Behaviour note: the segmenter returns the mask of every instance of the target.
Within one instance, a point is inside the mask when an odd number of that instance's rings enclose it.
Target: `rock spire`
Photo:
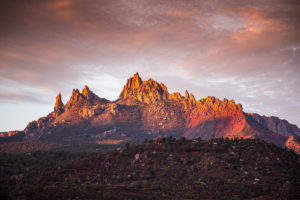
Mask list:
[[[61,114],[63,111],[64,113],[64,105],[61,99],[61,93],[59,93],[56,98],[56,101],[54,109],[54,115],[57,116]]]
[[[186,90],[185,93],[185,99],[189,100],[190,98],[189,92]]]
[[[138,90],[142,84],[142,80],[137,72],[136,74],[135,72],[134,76],[128,79],[126,84],[123,88],[123,89],[120,94],[120,98],[125,98],[129,96],[131,96],[135,94],[137,94]]]

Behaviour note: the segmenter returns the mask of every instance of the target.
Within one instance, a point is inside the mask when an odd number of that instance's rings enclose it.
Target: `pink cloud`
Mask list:
[[[276,96],[284,96],[285,101],[293,102],[293,99],[299,99],[299,78],[300,72],[299,65],[300,51],[299,24],[300,18],[298,1],[252,1],[248,0],[220,1],[162,1],[152,0],[124,1],[118,0],[86,1],[72,0],[53,1],[47,0],[43,1],[33,0],[31,5],[21,1],[4,0],[0,16],[0,83],[8,88],[15,88],[25,84],[29,88],[37,88],[54,93],[71,91],[75,87],[79,87],[82,80],[98,80],[99,74],[113,76],[117,80],[124,80],[137,71],[149,78],[153,77],[163,82],[170,88],[181,91],[191,88],[198,97],[203,97],[207,94],[223,97],[234,97],[250,108],[258,111],[267,111],[270,115],[273,108],[280,115],[300,124],[300,119],[290,110],[299,110],[299,102],[287,104],[280,109]],[[103,94],[113,89],[103,86]],[[287,109],[292,117],[288,118]],[[15,91],[10,95],[18,95]],[[11,96],[5,95],[6,100]]]

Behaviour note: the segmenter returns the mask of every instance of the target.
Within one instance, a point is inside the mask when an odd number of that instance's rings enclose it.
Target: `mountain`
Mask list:
[[[119,98],[114,102],[98,97],[86,85],[81,93],[77,88],[73,90],[70,100],[65,105],[61,99],[61,93],[56,97],[56,101],[53,112],[49,113],[48,115],[28,124],[24,131],[18,132],[20,136],[10,141],[27,142],[39,142],[47,144],[51,144],[53,148],[63,148],[67,146],[77,146],[82,149],[92,146],[107,145],[111,144],[115,145],[128,142],[139,143],[146,139],[151,139],[161,135],[164,136],[184,137],[191,139],[200,137],[204,139],[221,137],[258,138],[284,147],[290,135],[297,139],[290,140],[294,142],[293,149],[297,151],[298,143],[299,130],[296,126],[278,118],[270,120],[266,117],[255,114],[248,114],[244,112],[241,104],[236,104],[234,100],[225,99],[221,100],[211,96],[197,100],[193,94],[186,91],[183,97],[179,92],[169,93],[166,86],[162,83],[159,83],[152,79],[145,81],[143,81],[137,72],[134,76],[128,79],[120,94]],[[6,143],[10,137],[1,137],[1,143]]]
[[[0,199],[49,199],[105,199],[134,199],[138,200],[163,199],[214,199],[218,200],[237,199],[248,200],[252,199],[263,200],[300,199],[300,174],[299,170],[300,164],[300,156],[294,153],[257,139],[226,139],[222,138],[207,140],[194,139],[190,140],[159,137],[153,140],[149,140],[139,145],[129,146],[104,154],[90,154],[50,151],[40,151],[22,154],[0,154],[1,165],[0,170]]]
[[[284,136],[295,136],[300,137],[300,129],[295,125],[291,124],[286,120],[279,119],[278,117],[272,116],[271,117],[263,116],[260,115],[255,113],[251,113],[250,116],[266,128],[274,132]]]

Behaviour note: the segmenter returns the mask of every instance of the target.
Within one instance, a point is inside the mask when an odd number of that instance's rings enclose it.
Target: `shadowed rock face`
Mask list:
[[[300,137],[300,129],[295,125],[289,123],[288,121],[277,118],[279,117],[270,116],[272,117],[263,116],[253,113],[255,114],[248,114],[255,120],[266,128],[274,132],[284,136],[296,136]]]
[[[159,83],[152,79],[145,81],[144,82],[137,72],[134,76],[128,79],[126,84],[123,88],[117,101],[111,102],[95,95],[86,85],[81,93],[77,88],[73,90],[70,100],[64,105],[61,99],[61,94],[57,95],[54,111],[48,115],[28,124],[24,131],[26,135],[23,140],[35,140],[45,142],[68,144],[94,142],[99,144],[102,140],[135,141],[140,141],[160,135],[166,136],[171,135],[178,137],[183,136],[191,139],[200,137],[204,139],[220,137],[228,137],[259,138],[280,145],[284,145],[289,136],[297,135],[299,129],[295,126],[289,129],[288,122],[280,120],[279,118],[271,119],[254,114],[248,114],[244,113],[241,104],[237,104],[232,100],[225,99],[221,100],[211,96],[202,99],[196,100],[193,94],[186,91],[184,96],[177,92],[170,94],[163,83]]]

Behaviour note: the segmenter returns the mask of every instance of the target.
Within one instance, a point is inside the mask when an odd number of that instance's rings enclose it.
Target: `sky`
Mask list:
[[[128,78],[138,71],[143,81],[151,78],[164,83],[170,92],[180,91],[183,95],[186,89],[194,94],[197,99],[213,96],[231,99],[242,104],[245,112],[253,112],[268,116],[277,116],[299,126],[300,124],[300,0],[294,0],[158,0],[42,0],[2,0],[0,4],[0,131],[23,130],[29,122],[46,115],[53,110],[56,94],[62,93],[64,104],[69,99],[73,88],[82,89],[86,85],[99,96],[112,100],[116,100]]]

